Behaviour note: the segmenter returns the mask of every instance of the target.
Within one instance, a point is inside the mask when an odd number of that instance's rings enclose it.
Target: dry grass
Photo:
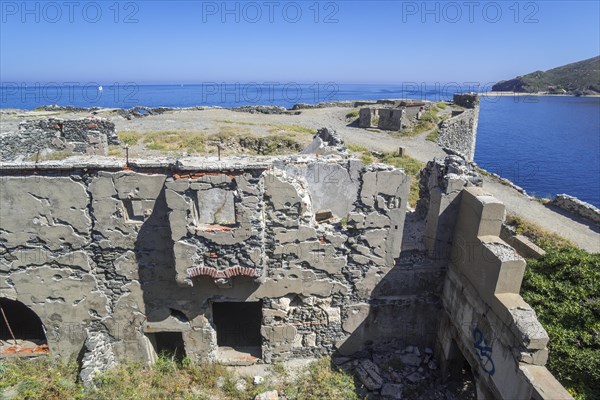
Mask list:
[[[559,250],[569,248],[575,248],[576,246],[570,241],[553,232],[550,232],[534,223],[514,214],[507,214],[505,224],[516,227],[516,233],[526,236],[532,240],[536,244],[547,251],[554,250]]]
[[[197,364],[186,358],[180,362],[166,356],[162,355],[152,367],[145,367],[138,363],[124,364],[95,378],[95,388],[86,388],[77,380],[78,368],[77,363],[73,361],[66,363],[50,358],[0,360],[0,398],[4,398],[3,394],[9,392],[15,393],[12,399],[43,400],[94,399],[216,399],[253,399],[257,394],[270,390],[276,390],[286,395],[288,399],[307,399],[324,398],[336,400],[356,399],[354,382],[351,375],[334,369],[329,358],[324,358],[311,364],[305,369],[292,376],[281,366],[275,366],[268,377],[261,384],[255,385],[252,381],[252,377],[236,375],[232,370],[222,365],[209,363]]]
[[[120,140],[122,144],[128,145],[131,146],[137,144],[139,140],[142,135],[138,132],[134,131],[124,131],[118,133],[119,140]]]
[[[204,133],[195,131],[152,131],[143,134],[143,141],[146,147],[151,150],[157,150],[166,152],[179,151],[186,151],[192,153],[201,153],[205,151],[205,144],[206,138]]]
[[[55,151],[48,153],[39,155],[35,154],[30,157],[31,161],[37,161],[48,161],[63,160],[67,158],[76,155],[71,151],[65,150],[61,150],[59,151]]]

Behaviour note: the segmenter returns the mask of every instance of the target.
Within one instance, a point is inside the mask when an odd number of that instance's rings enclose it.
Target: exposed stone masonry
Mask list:
[[[113,123],[105,119],[97,118],[88,118],[76,120],[69,120],[50,118],[45,119],[25,121],[21,122],[17,132],[8,132],[0,135],[0,161],[27,161],[40,155],[46,156],[54,152],[60,151],[93,155],[108,155],[108,144],[120,144],[115,131],[115,127]]]
[[[455,94],[453,100],[455,104],[466,109],[453,113],[452,117],[441,124],[437,141],[440,146],[447,148],[459,154],[468,161],[474,161],[477,127],[480,104],[480,100],[477,94],[465,94]]]

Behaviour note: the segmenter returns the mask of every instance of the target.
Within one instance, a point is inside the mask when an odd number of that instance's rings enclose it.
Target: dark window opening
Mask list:
[[[159,355],[163,355],[170,358],[174,358],[179,361],[183,360],[186,356],[184,343],[182,333],[180,332],[154,332],[147,335],[154,347],[155,352]]]
[[[226,346],[234,348],[245,347],[260,347],[262,343],[262,337],[260,332],[262,317],[262,302],[214,302],[212,306],[213,321],[216,327],[217,333],[217,342],[218,346]]]
[[[17,301],[10,300],[6,298],[0,298],[0,307],[3,309],[0,312],[0,340],[13,343],[13,335],[18,340],[26,340],[34,342],[38,344],[46,343],[46,337],[42,322],[36,313],[22,303]]]

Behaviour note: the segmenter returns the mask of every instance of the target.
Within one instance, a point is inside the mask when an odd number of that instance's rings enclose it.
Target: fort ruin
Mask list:
[[[319,132],[306,154],[291,156],[127,160],[98,157],[75,157],[60,161],[0,163],[0,304],[12,326],[1,325],[2,354],[15,350],[10,336],[15,335],[27,355],[44,354],[80,358],[84,381],[124,360],[151,364],[162,350],[195,360],[240,365],[331,355],[356,363],[356,373],[374,396],[386,397],[383,381],[372,362],[355,356],[381,343],[394,342],[431,350],[444,377],[467,365],[473,375],[479,399],[567,399],[571,397],[546,368],[548,336],[530,306],[518,295],[526,261],[500,237],[505,214],[504,204],[486,193],[479,175],[468,161],[457,155],[431,161],[421,172],[419,203],[414,211],[407,206],[411,178],[401,169],[382,164],[366,165],[344,153],[342,144],[327,130]]]

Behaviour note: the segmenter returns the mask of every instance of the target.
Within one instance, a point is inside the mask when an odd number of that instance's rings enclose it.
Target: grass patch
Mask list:
[[[346,146],[349,151],[356,152],[368,152],[369,150],[365,147],[360,145],[352,144],[347,144],[347,146]]]
[[[439,110],[436,106],[431,106],[429,110],[423,113],[417,123],[412,129],[408,129],[396,132],[393,133],[393,136],[400,137],[409,137],[418,135],[424,132],[436,129],[441,120],[438,114]]]
[[[526,236],[532,240],[537,245],[546,251],[560,250],[570,248],[575,248],[576,246],[570,241],[553,232],[550,232],[543,228],[533,223],[522,218],[522,217],[511,214],[507,214],[505,223],[516,228],[516,233]]]
[[[435,106],[440,109],[443,110],[445,110],[447,107],[446,103],[442,101],[435,103]]]
[[[40,155],[35,154],[31,156],[31,161],[36,161],[36,157],[38,161],[48,161],[63,160],[74,155],[76,155],[71,151],[65,150],[61,150],[59,151],[54,151],[49,153],[43,154],[40,153]]]
[[[348,120],[353,120],[359,117],[360,111],[359,109],[355,109],[346,114],[345,118]]]
[[[259,125],[256,123],[239,121],[235,121],[227,119],[223,120],[216,120],[216,122],[219,122],[229,124],[234,124],[241,125],[252,126]]]
[[[151,150],[156,150],[168,152],[173,151],[186,151],[192,153],[200,153],[205,151],[205,146],[206,138],[204,134],[200,132],[188,131],[152,131],[145,134],[144,133],[143,140],[147,148]]]
[[[215,120],[218,122],[229,124],[235,124],[245,126],[263,126],[272,128],[268,131],[271,133],[286,133],[307,134],[314,135],[316,134],[316,130],[299,125],[289,124],[260,124],[251,122],[235,121],[227,119],[223,120]]]
[[[355,391],[354,379],[350,374],[332,369],[330,358],[323,358],[310,364],[304,374],[298,377],[295,382],[283,391],[288,399],[306,400],[313,399],[346,400],[354,400],[359,399]]]
[[[109,145],[108,155],[111,156],[120,156],[124,155],[124,151],[120,146],[114,145]]]
[[[588,400],[597,399],[600,392],[600,284],[600,254],[590,254],[583,250],[570,247],[551,249],[541,260],[528,260],[521,292],[524,299],[534,308],[540,321],[549,334],[550,340],[548,346],[550,355],[547,367],[577,400]]]
[[[131,146],[137,144],[141,136],[142,135],[138,132],[132,131],[124,131],[118,133],[119,140],[124,144]]]
[[[436,143],[439,136],[439,132],[440,133],[438,128],[434,128],[426,137],[426,140]]]
[[[375,161],[373,157],[370,153],[363,153],[360,158],[361,161],[366,165],[373,163]]]
[[[62,362],[49,357],[33,359],[8,359],[0,360],[0,399],[7,391],[16,392],[14,399],[42,400],[93,399],[149,399],[252,399],[258,394],[268,390],[278,390],[281,394],[285,393],[289,399],[309,399],[324,398],[337,400],[356,399],[354,380],[350,374],[336,370],[328,357],[312,363],[305,369],[291,376],[281,365],[274,365],[271,373],[280,383],[274,384],[275,380],[268,376],[260,385],[254,385],[250,376],[238,376],[230,369],[222,365],[210,363],[197,364],[186,358],[180,362],[162,354],[153,366],[145,367],[138,363],[123,364],[110,371],[95,377],[95,388],[85,388],[78,380],[78,367],[76,361]],[[242,380],[244,384],[236,386]]]
[[[476,167],[476,171],[483,176],[491,176],[491,174],[486,170],[479,167]]]
[[[298,125],[280,124],[271,124],[267,126],[273,127],[268,131],[271,133],[277,133],[279,134],[284,133],[307,134],[312,136],[316,134],[316,130],[302,126]]]

